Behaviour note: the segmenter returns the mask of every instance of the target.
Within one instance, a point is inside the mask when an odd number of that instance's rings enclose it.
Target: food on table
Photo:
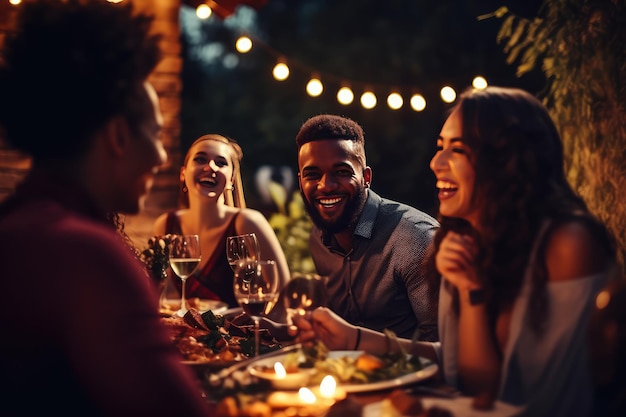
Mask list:
[[[192,307],[182,318],[177,316],[163,317],[162,320],[170,330],[171,339],[183,356],[184,360],[199,363],[240,361],[248,358],[254,353],[254,335],[249,318],[243,313],[227,320],[223,315],[217,315],[210,311],[200,313]],[[268,352],[280,348],[280,344],[264,328],[261,332],[261,352]]]
[[[312,368],[316,370],[309,382],[314,385],[319,384],[324,376],[331,375],[340,383],[356,384],[361,383],[371,383],[395,378],[421,370],[424,366],[418,357],[407,355],[403,352],[390,353],[380,356],[364,353],[357,356],[350,354],[331,357],[327,348],[321,342],[311,347],[304,347],[300,350],[289,353],[284,360],[283,366],[287,369],[296,367],[303,368]]]

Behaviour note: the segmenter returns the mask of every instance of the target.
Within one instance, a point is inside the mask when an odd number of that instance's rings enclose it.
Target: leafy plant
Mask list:
[[[313,226],[312,222],[306,213],[300,193],[297,191],[293,193],[290,200],[284,187],[276,182],[270,181],[268,185],[270,194],[279,212],[270,215],[269,222],[275,232],[285,254],[291,272],[312,273],[316,272],[314,264],[309,251],[309,239]]]
[[[168,234],[164,236],[154,236],[148,239],[148,245],[144,250],[140,252],[140,259],[145,265],[148,272],[156,282],[160,282],[167,278],[167,272],[169,265],[169,245],[171,241],[171,235]]]
[[[590,208],[612,231],[618,242],[620,263],[623,269],[626,258],[626,200],[620,198],[626,185],[626,75],[626,3],[622,0],[545,0],[536,18],[528,19],[513,14],[504,6],[490,14],[478,17],[482,19],[494,17],[504,19],[496,40],[503,45],[509,64],[518,63],[517,75],[522,76],[539,65],[547,78],[547,90],[543,100],[561,133],[564,143],[567,180],[585,200]]]

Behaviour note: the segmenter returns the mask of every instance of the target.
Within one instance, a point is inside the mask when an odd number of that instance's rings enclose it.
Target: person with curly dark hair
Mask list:
[[[364,130],[353,120],[338,115],[322,114],[310,118],[302,125],[296,137],[299,169],[298,177],[303,203],[314,224],[309,243],[310,252],[318,274],[326,278],[329,307],[349,322],[380,331],[387,329],[399,336],[427,341],[437,341],[437,310],[438,282],[429,282],[422,263],[438,224],[433,217],[413,207],[381,197],[371,189],[373,172],[366,162]]]
[[[434,237],[435,249],[428,259],[443,277],[439,297],[439,343],[398,341],[409,351],[437,362],[447,383],[474,397],[474,407],[491,407],[495,399],[523,407],[522,416],[589,416],[592,412],[592,388],[588,365],[586,337],[587,327],[595,297],[614,271],[616,253],[614,239],[607,230],[590,212],[568,183],[564,173],[563,145],[545,106],[528,92],[511,88],[490,87],[464,93],[444,124],[437,140],[437,151],[429,165],[437,178],[440,227]],[[359,332],[326,309],[313,311],[309,321],[300,322],[302,340],[318,335],[332,349],[350,348]],[[381,334],[362,329],[360,337],[362,349],[382,353],[397,346]]]
[[[31,170],[12,196],[0,205],[0,275],[4,296],[0,308],[0,321],[5,341],[0,348],[0,368],[8,386],[0,394],[4,415],[157,416],[202,416],[210,413],[193,373],[183,365],[158,314],[157,292],[135,255],[129,250],[115,227],[115,213],[137,213],[157,170],[167,160],[160,136],[162,121],[157,94],[146,79],[160,60],[159,37],[150,33],[152,17],[134,12],[131,2],[115,4],[100,0],[42,0],[21,4],[14,30],[7,35],[0,75],[0,126],[10,146],[32,156]]]

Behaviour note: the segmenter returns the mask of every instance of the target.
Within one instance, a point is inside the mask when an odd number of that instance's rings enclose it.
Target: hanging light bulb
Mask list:
[[[441,90],[440,94],[443,101],[447,103],[451,103],[455,101],[456,97],[456,93],[454,89],[452,87],[448,86],[444,86]]]
[[[410,100],[410,104],[413,109],[418,112],[420,112],[424,110],[426,106],[426,101],[424,97],[420,94],[415,93],[417,94],[413,94]]]
[[[337,99],[340,104],[344,105],[348,105],[352,103],[354,99],[354,95],[352,91],[349,87],[345,86],[339,89],[337,93]]]
[[[314,75],[308,82],[306,86],[306,90],[310,97],[316,97],[320,95],[323,91],[323,85],[321,81],[318,77]]]
[[[17,5],[21,4],[22,0],[9,0],[9,3],[13,5]],[[116,1],[109,0],[109,2],[114,2]],[[120,1],[122,0],[118,0],[118,2]]]
[[[487,81],[484,77],[480,76],[476,76],[473,80],[472,82],[472,86],[477,89],[485,89],[488,85]]]
[[[362,106],[366,109],[371,109],[375,107],[377,103],[377,99],[374,93],[370,91],[365,91],[361,96],[360,101]]]
[[[283,62],[285,61],[279,61],[275,66],[273,69],[273,75],[275,79],[279,81],[283,81],[289,77],[289,72],[290,74],[289,67]]]
[[[242,53],[246,53],[250,51],[252,48],[252,41],[249,37],[244,35],[245,36],[240,36],[237,40],[235,46],[238,52]]]
[[[404,105],[402,96],[399,93],[395,92],[391,92],[387,98],[387,103],[389,107],[393,110],[397,110],[399,109]]]
[[[210,7],[206,4],[200,4],[196,9],[196,14],[198,18],[202,19],[206,19],[210,17],[212,13],[212,11]]]

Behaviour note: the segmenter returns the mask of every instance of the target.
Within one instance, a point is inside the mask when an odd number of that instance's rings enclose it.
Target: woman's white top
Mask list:
[[[508,336],[504,352],[498,400],[517,405],[525,405],[525,416],[589,416],[592,408],[592,389],[587,357],[587,326],[596,296],[606,283],[609,272],[562,282],[548,282],[546,286],[549,308],[545,321],[544,332],[538,336],[531,328],[528,308],[532,290],[531,279],[537,249],[547,227],[546,223],[537,237],[524,277],[523,286],[513,308]],[[451,294],[442,281],[439,299],[439,329],[440,343],[436,347],[446,382],[458,387],[457,353],[458,349],[458,319],[453,312]]]

